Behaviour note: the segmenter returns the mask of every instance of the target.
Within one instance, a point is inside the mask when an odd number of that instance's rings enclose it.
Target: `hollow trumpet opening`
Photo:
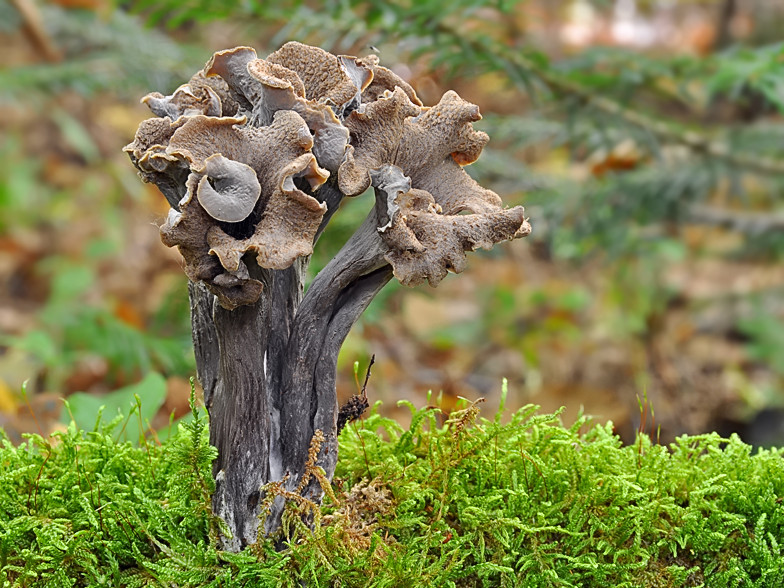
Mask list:
[[[218,221],[217,224],[226,234],[238,240],[242,240],[250,238],[254,233],[263,213],[254,209],[254,211],[244,220],[237,222]]]

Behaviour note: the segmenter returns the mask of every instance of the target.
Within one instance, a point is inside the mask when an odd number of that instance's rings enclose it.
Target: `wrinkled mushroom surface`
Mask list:
[[[255,253],[260,266],[275,269],[287,268],[298,256],[311,254],[313,239],[327,207],[295,186],[294,179],[299,177],[314,191],[330,176],[320,167],[311,151],[313,140],[306,123],[293,111],[279,111],[268,127],[250,127],[244,118],[197,116],[184,117],[172,124],[169,118],[144,121],[133,144],[126,148],[139,167],[152,170],[148,175],[157,174],[152,179],[188,170],[184,194],[160,230],[165,245],[178,247],[185,261],[185,271],[192,280],[206,282],[227,309],[254,302],[261,292],[259,283],[235,273],[241,270],[241,257],[247,253]]]
[[[309,255],[327,206],[318,200],[318,189],[332,173],[335,184],[345,196],[359,195],[372,185],[376,188],[380,238],[388,249],[387,259],[401,283],[412,286],[426,281],[435,286],[449,271],[463,271],[466,251],[527,235],[531,231],[521,208],[503,209],[500,197],[471,180],[462,167],[477,160],[489,137],[471,126],[481,118],[477,107],[448,91],[434,107],[424,107],[411,86],[390,70],[379,65],[377,57],[336,56],[318,48],[291,41],[263,60],[248,46],[217,52],[202,70],[168,97],[155,92],[142,99],[159,118],[144,121],[126,150],[145,181],[157,183],[173,208],[160,233],[165,244],[178,247],[185,260],[185,271],[192,280],[205,282],[227,309],[256,301],[263,285],[250,277],[242,257],[251,253],[262,268],[285,269],[299,256]]]
[[[397,86],[401,88],[411,101],[418,106],[422,106],[422,103],[411,86],[395,73],[388,69],[379,65],[379,58],[375,55],[369,55],[364,57],[356,59],[356,64],[370,70],[373,75],[372,80],[362,92],[362,103],[367,103],[376,101],[384,92],[388,91],[393,92]]]
[[[387,165],[370,172],[377,197],[376,207],[380,225],[378,230],[389,251],[384,258],[392,265],[395,277],[404,285],[415,286],[427,281],[434,287],[450,272],[461,273],[466,267],[466,252],[481,248],[489,250],[497,243],[526,236],[530,233],[531,227],[524,215],[523,207],[495,210],[481,214],[457,215],[443,215],[432,194],[424,190],[410,188],[411,180],[396,166]]]
[[[245,46],[216,53],[204,69],[209,77],[221,76],[243,106],[251,124],[257,126],[268,125],[277,110],[291,110],[297,112],[306,122],[314,138],[313,151],[322,167],[335,173],[343,160],[350,133],[338,117],[344,113],[350,103],[358,102],[360,90],[339,60],[323,50],[296,43],[289,43],[265,60],[257,58],[256,51]],[[365,79],[373,77],[369,70],[364,70]],[[362,75],[355,72],[359,84],[363,81]]]
[[[359,112],[355,112],[345,121],[351,132],[352,143],[339,170],[340,188],[349,195],[362,193],[370,184],[369,171],[385,164],[395,165],[411,178],[413,187],[429,191],[446,214],[456,214],[464,210],[479,213],[494,211],[501,206],[501,199],[497,194],[480,186],[461,167],[476,161],[489,139],[486,133],[474,130],[471,123],[481,119],[478,107],[463,100],[453,91],[446,92],[437,105],[429,108],[415,106],[400,87],[391,93],[386,92]]]
[[[169,117],[174,120],[182,116],[190,116],[198,114],[204,114],[210,116],[220,116],[222,112],[221,101],[217,94],[208,86],[204,86],[197,95],[190,86],[186,84],[178,88],[173,95],[165,96],[157,92],[150,93],[141,100],[146,104],[155,115],[162,117]]]
[[[133,142],[124,147],[134,165],[136,166],[143,181],[156,184],[166,198],[172,208],[179,211],[179,201],[185,196],[185,183],[190,172],[186,162],[169,162],[153,158],[154,155],[164,153],[167,145],[180,123],[173,124],[171,118],[166,117],[159,119],[147,119],[140,124]]]
[[[296,42],[289,42],[268,56],[267,60],[272,63],[281,65],[295,72],[301,78],[305,88],[305,96],[309,98],[333,107],[337,116],[341,118],[348,112],[359,106],[361,90],[372,80],[372,73],[359,65],[353,65],[351,76],[342,59],[321,49]],[[367,73],[360,73],[360,69],[365,69]]]
[[[209,116],[234,116],[240,107],[237,101],[232,97],[227,83],[219,77],[206,78],[203,71],[198,71],[188,83],[181,86],[171,95],[164,96],[158,92],[153,92],[142,98],[141,102],[147,105],[156,116],[163,117],[168,117],[175,121],[182,116],[192,116],[198,114],[203,114]]]

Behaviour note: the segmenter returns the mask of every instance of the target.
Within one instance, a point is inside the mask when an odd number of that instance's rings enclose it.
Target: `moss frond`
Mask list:
[[[532,406],[513,413],[508,423],[480,418],[476,404],[468,404],[439,427],[433,408],[413,409],[412,426],[407,430],[374,412],[362,424],[347,426],[340,436],[341,459],[326,503],[319,508],[293,499],[284,520],[291,541],[281,552],[268,540],[239,555],[216,551],[219,522],[211,515],[211,463],[216,454],[208,443],[206,417],[194,410],[194,419],[163,445],[119,443],[106,427],[87,432],[72,426],[48,440],[32,434],[17,448],[4,439],[0,455],[0,579],[3,587],[113,586],[244,587],[269,586],[296,587],[303,579],[311,586],[534,586],[782,586],[784,575],[784,450],[761,450],[755,453],[736,436],[724,440],[715,434],[681,438],[666,448],[641,435],[634,445],[623,446],[609,424],[589,427],[585,418],[565,429],[554,415],[538,415]],[[283,488],[265,487],[267,498],[282,494]],[[313,530],[303,523],[303,514],[315,514]],[[308,470],[324,484],[323,473],[314,467]]]

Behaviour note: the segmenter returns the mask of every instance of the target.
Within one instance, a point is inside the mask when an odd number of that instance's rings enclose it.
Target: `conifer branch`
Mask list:
[[[733,150],[728,142],[712,137],[708,131],[691,128],[687,129],[633,109],[619,102],[596,93],[593,89],[585,87],[537,64],[531,59],[520,53],[509,49],[499,44],[492,44],[487,40],[462,34],[452,27],[442,24],[438,28],[439,32],[451,36],[456,44],[467,45],[477,54],[490,54],[502,59],[510,66],[526,77],[532,75],[544,84],[554,94],[566,95],[576,97],[585,104],[634,126],[641,128],[664,140],[681,144],[698,153],[757,173],[777,175],[784,174],[784,160],[753,154],[739,153]]]

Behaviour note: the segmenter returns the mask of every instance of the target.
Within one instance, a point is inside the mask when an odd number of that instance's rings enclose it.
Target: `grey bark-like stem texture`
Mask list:
[[[338,450],[336,430],[338,407],[335,385],[338,352],[350,329],[378,292],[392,277],[391,269],[384,260],[385,247],[378,236],[376,212],[372,210],[363,224],[335,257],[319,274],[310,287],[297,313],[289,340],[281,388],[282,404],[280,419],[280,437],[286,441],[282,446],[282,464],[284,474],[288,475],[286,486],[291,492],[297,488],[304,472],[310,442],[316,430],[321,430],[325,437],[317,462],[330,480],[336,467]],[[313,501],[319,501],[322,493],[317,481],[311,480],[303,495]],[[282,512],[283,502],[277,500],[270,515],[270,525],[275,528]]]
[[[189,280],[188,285],[193,343],[196,360],[197,376],[203,390],[205,405],[209,410],[219,374],[219,353],[217,333],[213,319],[213,310],[215,298],[206,288],[203,284],[194,282]]]
[[[314,431],[313,420],[320,410],[323,423],[325,413],[333,412],[336,423],[336,398],[329,402],[319,401],[314,388],[315,370],[321,354],[330,323],[337,314],[339,301],[345,305],[345,299],[358,278],[385,265],[383,258],[385,251],[376,229],[377,223],[374,209],[363,224],[341,250],[320,273],[313,282],[298,311],[289,341],[286,367],[282,384],[283,403],[281,417],[281,434],[287,441],[283,451],[283,460],[288,472],[292,474],[291,483],[295,488],[304,468],[308,447]],[[330,446],[330,431],[323,431],[328,439],[322,452]],[[310,415],[310,419],[303,419],[301,415]]]
[[[259,522],[258,513],[261,486],[269,481],[269,452],[270,424],[263,351],[266,347],[269,332],[270,296],[262,295],[257,303],[227,310],[215,303],[213,311],[219,350],[219,375],[210,405],[210,443],[218,449],[218,457],[213,463],[213,474],[217,485],[213,498],[213,511],[225,521],[234,537],[224,539],[224,548],[235,551],[257,540]],[[252,260],[248,260],[249,271],[268,288],[270,284],[270,271],[259,268]]]

